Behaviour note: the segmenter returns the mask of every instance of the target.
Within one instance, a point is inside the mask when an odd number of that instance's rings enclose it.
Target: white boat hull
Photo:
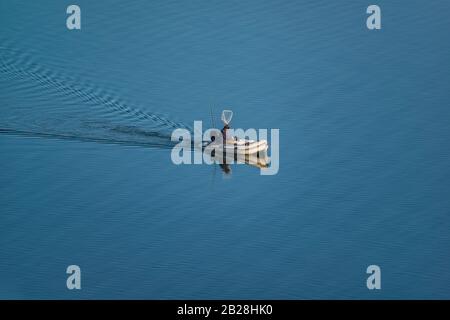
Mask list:
[[[266,140],[257,141],[249,140],[240,140],[225,144],[219,143],[212,143],[205,148],[210,150],[214,156],[223,155],[256,155],[263,152],[267,151],[268,148],[268,144]]]

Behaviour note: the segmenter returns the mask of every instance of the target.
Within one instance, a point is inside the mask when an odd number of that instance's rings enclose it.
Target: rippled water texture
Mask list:
[[[370,31],[366,28],[366,5],[358,1],[77,1],[82,15],[81,30],[66,29],[66,8],[72,1],[0,1],[0,298],[48,299],[109,298],[195,299],[200,298],[248,298],[295,299],[450,298],[450,221],[449,214],[450,112],[448,106],[450,82],[449,1],[378,1],[382,14],[382,30]],[[192,129],[194,120],[201,120],[209,127],[211,107],[218,123],[221,109],[233,109],[233,128],[280,129],[280,169],[278,175],[262,176],[257,168],[235,164],[227,175],[217,165],[174,165],[170,158],[172,129]],[[370,292],[366,287],[366,268],[373,263],[382,269],[382,290]],[[66,268],[73,263],[82,269],[82,291],[66,290]]]

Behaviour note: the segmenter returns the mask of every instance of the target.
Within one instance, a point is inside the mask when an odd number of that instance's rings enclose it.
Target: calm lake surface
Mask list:
[[[382,11],[382,30],[370,31],[366,28],[367,4],[356,1],[79,1],[82,29],[69,31],[66,27],[68,1],[1,1],[0,6],[0,298],[76,299],[81,298],[180,299],[284,299],[450,298],[450,120],[449,97],[450,80],[449,1],[376,1]],[[175,127],[191,128],[195,119],[210,125],[210,105],[218,123],[221,109],[230,108],[234,111],[233,128],[280,128],[280,169],[277,175],[262,176],[256,167],[234,164],[231,175],[225,175],[218,166],[172,164],[170,134]],[[66,289],[66,267],[75,263],[82,269],[82,291]],[[366,286],[366,266],[379,265],[382,271],[382,291],[369,291]]]

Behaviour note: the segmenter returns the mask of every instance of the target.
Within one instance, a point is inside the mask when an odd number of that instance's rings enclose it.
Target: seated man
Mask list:
[[[227,124],[226,124],[221,131],[223,139],[223,144],[230,143],[234,143],[235,139],[230,133],[228,129],[230,129],[229,125]]]

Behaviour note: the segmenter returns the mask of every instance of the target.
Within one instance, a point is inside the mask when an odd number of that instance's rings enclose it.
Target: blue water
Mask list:
[[[5,1],[0,1],[0,298],[76,299],[81,298],[190,299],[210,298],[297,299],[450,298],[450,181],[450,111],[448,107],[450,82],[449,2],[445,1],[376,1],[382,11],[382,30],[370,31],[366,28],[366,4],[359,1],[75,1],[81,7],[82,29],[70,31],[66,28],[66,9],[73,1]],[[175,127],[191,128],[195,119],[210,122],[210,105],[218,117],[222,108],[233,108],[235,128],[280,128],[280,169],[277,175],[261,176],[258,169],[247,165],[234,165],[228,176],[216,165],[172,165],[170,133]],[[73,263],[82,269],[82,290],[66,289],[66,268]],[[382,289],[370,291],[366,286],[366,267],[372,264],[380,265]]]

